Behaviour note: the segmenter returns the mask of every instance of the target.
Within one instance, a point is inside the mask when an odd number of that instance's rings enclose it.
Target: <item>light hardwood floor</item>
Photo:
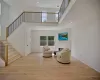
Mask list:
[[[100,80],[100,73],[99,73],[92,69],[87,66],[79,61],[73,58],[72,57],[71,64],[61,64],[57,62],[55,57],[49,58],[43,58],[41,53],[33,53],[28,56],[21,58],[9,65],[8,67],[4,68],[0,68],[0,80]]]

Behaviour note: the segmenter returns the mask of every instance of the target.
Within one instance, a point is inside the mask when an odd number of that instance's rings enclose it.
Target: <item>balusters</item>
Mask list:
[[[43,20],[43,14],[42,16],[43,12],[27,12],[23,12],[13,23],[9,25],[8,30],[8,36],[12,34],[13,30],[14,32],[16,28],[17,29],[22,23],[22,22],[26,22],[37,23],[43,23],[42,18]],[[58,22],[58,13],[54,13],[44,12],[45,13],[47,14],[46,19],[48,19],[44,22]]]
[[[65,11],[69,4],[70,0],[63,0],[63,1],[60,8],[59,13],[59,19],[60,19]]]

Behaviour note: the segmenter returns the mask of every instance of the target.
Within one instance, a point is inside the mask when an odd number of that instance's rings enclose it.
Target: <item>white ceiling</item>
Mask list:
[[[60,6],[62,2],[62,0],[4,0],[4,1],[12,6],[22,6],[33,7],[37,7],[50,8],[60,8],[56,6]],[[38,2],[39,2],[39,3],[38,4]]]

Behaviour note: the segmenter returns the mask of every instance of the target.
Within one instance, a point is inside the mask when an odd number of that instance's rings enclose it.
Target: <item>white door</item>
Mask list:
[[[31,35],[32,39],[31,41],[32,43],[31,47],[32,45],[31,50],[33,52],[38,52],[36,53],[41,52],[40,49],[40,35],[39,37],[40,33],[39,35],[38,30],[33,30]]]

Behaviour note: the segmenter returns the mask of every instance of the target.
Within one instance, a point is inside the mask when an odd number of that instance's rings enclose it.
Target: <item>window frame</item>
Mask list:
[[[45,46],[46,45],[51,46],[55,46],[55,36],[40,36],[40,46]],[[44,40],[46,43],[47,44],[41,45],[41,44]],[[42,40],[41,37],[46,37],[46,39]],[[50,37],[53,37],[53,39],[48,38]],[[53,42],[53,44],[50,43]]]

